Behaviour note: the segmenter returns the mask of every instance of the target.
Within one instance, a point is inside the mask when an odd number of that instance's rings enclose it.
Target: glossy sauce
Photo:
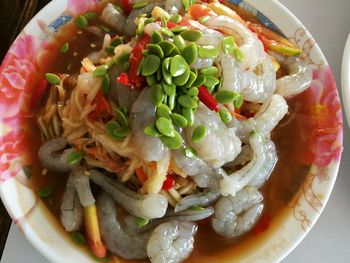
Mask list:
[[[275,230],[273,226],[283,219],[287,206],[298,191],[305,179],[310,166],[300,163],[300,155],[303,151],[303,138],[307,133],[298,132],[300,124],[299,118],[309,118],[302,114],[309,105],[300,103],[299,98],[306,95],[302,94],[288,101],[289,113],[273,132],[272,139],[276,144],[279,160],[270,178],[262,189],[265,204],[264,213],[257,225],[250,233],[236,240],[227,240],[217,235],[212,229],[210,219],[199,223],[199,229],[195,243],[195,248],[191,257],[184,262],[221,262],[232,257],[238,262],[248,253],[256,248],[272,235]],[[102,39],[77,29],[73,22],[69,22],[57,35],[54,42],[49,43],[50,51],[42,56],[43,66],[42,70],[48,72],[66,73],[70,74],[79,72],[81,60],[88,54],[101,48]],[[34,186],[38,191],[41,187],[49,185],[55,189],[54,195],[50,198],[43,200],[51,212],[59,219],[60,200],[65,187],[67,176],[49,172],[42,176],[42,168],[39,164],[32,169],[32,181]],[[41,143],[38,134],[40,134],[34,119],[31,125],[33,130],[30,142],[34,158],[33,163],[40,164],[36,156]],[[65,42],[69,42],[70,50],[65,54],[60,54],[59,49]],[[62,226],[62,233],[68,237],[69,233],[65,233]],[[245,19],[250,18],[244,15]]]

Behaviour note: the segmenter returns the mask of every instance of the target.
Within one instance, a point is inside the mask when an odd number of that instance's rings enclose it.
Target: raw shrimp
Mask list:
[[[266,138],[265,140],[266,144],[266,160],[263,166],[253,179],[249,182],[248,186],[253,186],[259,188],[267,181],[273,170],[277,162],[278,158],[276,148],[274,144],[270,139]],[[254,153],[249,144],[243,146],[240,155],[232,162],[225,165],[225,167],[228,167],[232,169],[239,165],[244,165],[253,159]]]
[[[225,164],[225,167],[234,168],[234,167],[239,165],[243,165],[250,161],[253,157],[253,151],[250,146],[251,145],[247,144],[243,146],[242,145],[242,150],[240,154],[239,154],[235,160],[229,163]]]
[[[125,15],[118,10],[113,4],[109,3],[108,3],[106,7],[104,9],[100,17],[101,21],[108,25],[114,29],[120,34],[123,32],[126,21],[126,19]]]
[[[236,92],[240,92],[242,89],[243,84],[242,81],[243,75],[242,71],[239,66],[238,62],[231,56],[229,54],[225,54],[221,53],[218,58],[218,61],[221,67],[222,71],[223,80],[222,85],[219,90],[228,90]]]
[[[135,140],[135,144],[139,146],[140,156],[142,156],[145,161],[149,162],[156,161],[156,162],[168,157],[170,154],[168,147],[163,144],[159,138],[150,137],[144,133],[145,127],[156,122],[156,108],[151,100],[150,92],[150,88],[144,88],[132,108],[131,116],[132,118],[132,128]]]
[[[219,168],[226,163],[234,160],[241,150],[241,142],[237,136],[235,128],[229,128],[223,123],[218,114],[212,111],[202,104],[200,104],[195,115],[195,121],[194,125],[185,129],[184,133],[190,146],[195,149],[199,157],[207,163],[215,168]],[[191,139],[193,131],[199,125],[204,125],[206,128],[206,136],[201,141],[194,143]]]
[[[124,34],[129,37],[131,37],[135,35],[135,32],[137,28],[135,21],[139,15],[144,14],[150,14],[156,5],[157,6],[163,6],[163,4],[155,2],[149,2],[145,7],[137,9],[133,9],[127,18],[126,22],[124,26]]]
[[[145,127],[156,122],[156,108],[152,102],[149,88],[144,88],[132,108],[131,119],[132,117],[132,129],[136,146],[138,144],[138,149],[142,158],[147,162],[157,162],[157,169],[155,169],[142,188],[148,193],[157,193],[160,191],[166,176],[170,162],[170,150],[160,139],[146,135],[144,132]]]
[[[86,26],[88,27],[84,27],[83,30],[92,35],[95,37],[102,38],[104,34],[104,32],[100,27],[94,26]]]
[[[221,33],[215,30],[211,29],[200,29],[202,30],[198,30],[202,33],[202,37],[199,38],[196,43],[198,45],[212,45],[220,49],[221,47],[222,41],[224,37]]]
[[[202,188],[206,188],[215,189],[219,187],[219,184],[220,180],[222,177],[218,171],[218,169],[214,169],[213,172],[200,174],[193,177],[193,179],[197,186]]]
[[[262,44],[259,40],[256,35],[245,26],[238,21],[233,19],[226,16],[215,16],[211,17],[204,23],[208,28],[222,31],[231,35],[235,33],[239,35],[243,42],[240,46],[240,49],[244,57],[244,59],[240,64],[243,70],[247,70],[251,71],[255,69],[265,52]]]
[[[255,116],[247,120],[241,121],[234,119],[230,125],[237,127],[237,134],[243,142],[247,142],[252,131],[257,131],[265,135],[265,136],[269,136],[271,132],[283,118],[287,114],[288,110],[288,106],[285,100],[282,96],[278,94],[274,94],[271,98],[262,105],[260,109],[255,115]]]
[[[88,57],[91,61],[94,65],[95,64],[99,63],[101,59],[106,58],[108,55],[106,51],[106,48],[110,45],[111,41],[111,36],[108,34],[106,34],[104,38],[103,44],[102,45],[101,50],[97,51],[94,52],[88,55]]]
[[[90,173],[91,173],[90,177],[93,182],[101,187],[103,190],[112,195],[113,199],[128,212],[133,215],[139,217],[150,219],[163,217],[165,214],[168,206],[168,202],[166,197],[160,194],[150,194],[142,195],[132,191],[120,183],[108,177],[101,173],[91,169]]]
[[[241,92],[243,96],[245,101],[256,103],[262,103],[269,99],[273,95],[275,91],[276,83],[276,75],[274,67],[271,60],[270,56],[264,54],[261,58],[261,64],[259,61],[259,67],[260,74],[258,74],[254,71],[243,71],[242,80],[242,88]]]
[[[162,28],[160,24],[155,22],[154,22],[147,24],[144,28],[144,32],[150,36],[152,36],[155,31],[160,32],[161,32],[161,28]]]
[[[195,63],[191,64],[190,68],[193,69],[197,69],[199,70],[204,68],[211,67],[214,63],[214,59],[212,58],[204,58],[198,57]]]
[[[271,140],[266,138],[265,140],[266,154],[266,160],[261,168],[254,178],[250,181],[248,185],[254,187],[259,188],[267,181],[273,170],[278,160],[277,152],[276,149],[275,144]]]
[[[290,97],[301,93],[311,86],[312,78],[312,69],[303,62],[300,58],[294,57],[288,57],[276,56],[278,62],[287,67],[289,72],[289,75],[283,77],[277,80],[276,87],[277,85],[276,92],[284,97]]]
[[[171,15],[172,15],[179,13],[182,9],[183,11],[183,6],[181,1],[177,0],[166,0],[165,3],[165,10]]]
[[[230,90],[236,92],[240,92],[243,96],[245,101],[257,103],[261,103],[265,101],[272,96],[275,90],[276,80],[276,75],[275,70],[273,66],[271,58],[267,55],[263,55],[260,64],[258,65],[260,74],[258,74],[254,71],[247,71],[241,69],[238,62],[230,55],[221,53],[219,56],[218,61],[221,66],[222,70],[223,81],[220,90]]]
[[[275,156],[275,147],[272,147],[270,141],[261,134],[254,131],[250,137],[249,141],[254,153],[252,160],[245,166],[241,169],[232,173],[233,174],[227,175],[223,169],[220,169],[221,173],[224,178],[220,181],[220,185],[221,193],[224,197],[229,195],[234,196],[242,189],[247,186],[251,182],[255,180],[257,184],[264,178],[268,177],[267,171],[272,172],[272,169],[276,162],[275,158],[268,158],[267,155]]]
[[[193,222],[203,220],[213,215],[214,211],[213,207],[208,207],[200,210],[190,209],[179,212],[176,212],[169,210],[163,218],[153,220],[146,225],[147,226],[139,227],[136,223],[136,218],[133,216],[128,216],[124,218],[124,220],[128,233],[138,233],[147,232],[168,221],[174,220],[184,222],[192,221]]]
[[[85,174],[81,168],[74,168],[70,174],[66,184],[66,189],[63,195],[61,205],[61,221],[63,226],[65,227],[66,231],[70,232],[78,230],[82,224],[83,212],[82,207],[87,207],[96,203],[90,187],[89,177]]]
[[[74,186],[79,197],[81,203],[83,207],[88,207],[94,204],[95,204],[95,199],[92,193],[90,185],[90,181],[89,176],[85,175],[83,170],[81,168],[77,168],[72,171],[69,177],[72,179],[73,186]]]
[[[111,252],[116,254],[126,259],[143,259],[147,258],[147,252],[146,245],[151,233],[147,232],[146,233],[138,234],[133,235],[126,232],[120,222],[118,221],[117,212],[114,201],[110,196],[103,192],[97,199],[97,211],[100,227],[102,238],[105,243],[107,247]]]
[[[243,234],[252,229],[255,224],[261,215],[264,206],[262,202],[263,197],[259,191],[254,188],[248,187],[237,193],[236,197],[223,197],[219,200],[215,206],[215,213],[212,219],[212,226],[215,231],[222,236],[232,238],[237,237]]]
[[[60,216],[61,222],[64,227],[66,231],[71,232],[79,230],[82,225],[83,219],[83,208],[78,197],[76,190],[74,186],[74,178],[70,176],[67,181],[65,191],[62,197],[61,208],[61,212]]]
[[[189,158],[185,156],[184,152],[186,148],[185,146],[184,146],[179,149],[172,152],[172,157],[177,167],[186,174],[190,176],[194,176],[199,174],[202,173],[212,173],[213,168],[201,159],[196,156]]]
[[[66,159],[62,158],[62,156],[67,156],[62,154],[65,148],[68,144],[66,140],[63,138],[59,137],[48,141],[40,147],[38,155],[40,160],[45,168],[58,172],[63,173],[69,172],[71,170],[71,166],[68,164]]]
[[[108,94],[108,98],[115,102],[116,103],[120,106],[128,107],[127,108],[129,113],[131,110],[132,106],[138,97],[140,93],[141,92],[137,89],[132,89],[129,87],[120,83],[117,81],[111,81],[110,88]],[[117,78],[122,72],[120,65],[114,65],[108,72],[109,78],[112,80],[117,79]]]
[[[192,176],[194,180],[199,187],[208,188],[217,188],[219,185],[219,177],[216,170],[211,166],[197,156],[193,156],[192,158],[189,158],[184,155],[185,145],[177,150],[172,152],[172,156],[173,160],[178,168],[188,176]]]
[[[220,197],[220,191],[218,190],[212,190],[194,195],[190,195],[183,198],[176,204],[174,211],[177,212],[183,211],[189,208],[196,206],[200,206],[205,207],[212,204],[213,203]]]
[[[155,229],[152,234],[148,242],[147,247],[147,253],[152,263],[175,263],[180,262],[184,260],[189,256],[193,249],[194,245],[194,237],[197,231],[197,226],[195,223],[189,222],[169,221],[169,222],[162,224]]]

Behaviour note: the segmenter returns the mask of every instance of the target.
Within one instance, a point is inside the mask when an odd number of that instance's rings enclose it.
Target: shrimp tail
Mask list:
[[[160,218],[164,216],[166,212],[168,205],[167,198],[160,194],[150,194],[142,195],[132,191],[120,183],[108,177],[101,173],[91,169],[90,173],[91,173],[90,177],[93,182],[101,187],[105,191],[111,195],[116,202],[132,215],[139,217],[151,219],[156,218]]]

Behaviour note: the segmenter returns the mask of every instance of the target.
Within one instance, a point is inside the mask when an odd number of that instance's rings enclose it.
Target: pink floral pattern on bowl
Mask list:
[[[83,0],[85,1],[79,0],[68,0],[67,9],[68,13],[74,16],[75,15],[84,13],[94,8],[98,1],[94,0]]]
[[[6,56],[0,69],[0,106],[1,118],[5,124],[21,115],[21,110],[23,111],[27,101],[36,86],[39,76],[38,72],[39,68],[36,58],[38,46],[36,44],[36,40],[33,36],[27,35],[21,35],[15,42]]]
[[[31,213],[30,217],[25,218],[27,210],[14,208],[14,202],[28,202],[20,197],[24,191],[32,192],[29,186],[23,182],[23,167],[27,165],[29,152],[26,133],[28,122],[26,116],[31,114],[32,95],[37,93],[43,76],[40,66],[40,53],[44,50],[50,52],[51,46],[40,37],[41,33],[36,21],[32,21],[14,43],[5,58],[0,69],[0,193],[4,203],[15,220],[24,218],[26,219],[18,221],[23,232],[36,248],[42,252],[46,257],[58,263],[58,255],[67,260],[75,260],[75,262],[90,262],[90,257],[67,242],[53,224],[46,222],[43,213],[43,206],[35,207]],[[302,155],[302,161],[312,166],[304,186],[300,188],[300,193],[291,205],[290,216],[286,221],[287,230],[282,230],[278,237],[272,237],[260,248],[248,257],[253,262],[260,258],[264,262],[270,262],[284,257],[291,248],[304,237],[306,233],[316,221],[330,194],[338,169],[342,148],[342,116],[340,102],[334,79],[332,73],[316,43],[306,30],[300,28],[301,24],[296,20],[279,4],[270,3],[265,5],[258,1],[253,1],[258,9],[264,13],[263,8],[276,8],[281,12],[285,12],[286,22],[278,20],[275,22],[286,35],[296,38],[302,32],[301,39],[294,39],[298,44],[304,48],[304,58],[315,69],[311,88],[301,97],[310,107],[304,114],[314,117],[311,123],[303,123],[305,129],[313,131],[309,138],[305,138],[305,151]],[[56,10],[74,15],[86,12],[98,4],[98,0],[54,0],[41,16],[57,14]],[[49,242],[44,238],[49,232],[54,238]],[[325,196],[323,202],[317,198],[320,194]],[[288,241],[281,241],[282,236],[289,236]],[[325,179],[318,182],[313,181],[317,177]],[[18,182],[26,188],[16,186]],[[9,192],[10,187],[18,190]],[[25,32],[35,32],[32,36]],[[35,226],[45,229],[40,231]],[[317,64],[313,61],[322,61]],[[274,17],[269,18],[274,22]],[[310,51],[316,48],[316,52]]]
[[[17,175],[22,169],[22,165],[21,160],[22,154],[26,152],[26,146],[24,138],[24,134],[16,130],[13,130],[8,133],[0,138],[0,183],[5,181]]]
[[[324,67],[319,70],[315,70],[313,78],[314,80],[310,89],[313,94],[314,101],[311,102],[313,106],[312,110],[314,115],[316,115],[316,121],[313,125],[309,148],[315,156],[314,160],[314,164],[319,167],[325,167],[330,164],[331,160],[340,161],[340,158],[343,147],[342,142],[342,116],[341,107],[335,81],[332,73],[329,67]]]

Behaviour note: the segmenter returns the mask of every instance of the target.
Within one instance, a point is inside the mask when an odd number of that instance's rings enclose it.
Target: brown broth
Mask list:
[[[299,124],[298,120],[308,105],[299,103],[299,96],[288,101],[290,112],[273,132],[272,139],[276,144],[279,160],[270,178],[263,188],[264,202],[265,206],[264,213],[257,225],[264,224],[266,229],[256,229],[236,240],[228,240],[219,236],[213,231],[209,219],[199,223],[199,230],[196,237],[195,248],[190,258],[185,261],[187,263],[202,262],[221,262],[230,258],[235,258],[235,262],[243,259],[245,255],[264,242],[274,231],[273,227],[282,221],[288,205],[303,183],[309,168],[298,161],[298,156],[303,150],[303,140],[304,134],[295,131]],[[55,52],[46,53],[42,60],[49,62],[45,64],[45,71],[64,73],[75,73],[79,72],[81,60],[88,54],[101,48],[102,39],[77,29],[73,22],[69,22],[57,35],[55,41],[51,44]],[[55,215],[56,221],[59,222],[59,215],[60,199],[63,193],[67,176],[49,172],[42,176],[42,168],[39,164],[32,169],[32,181],[34,188],[38,190],[44,186],[50,185],[55,189],[54,196],[43,200],[50,212]],[[34,122],[29,126],[33,127],[32,138],[30,138],[34,158],[33,163],[40,164],[36,154],[41,143],[38,129]],[[66,54],[61,54],[57,51],[66,42],[70,42],[70,51]],[[125,261],[121,262],[149,262],[147,261]],[[243,18],[251,18],[247,14],[243,14]],[[68,237],[69,234],[64,232],[63,227],[61,232]],[[70,69],[66,68],[70,65]]]

